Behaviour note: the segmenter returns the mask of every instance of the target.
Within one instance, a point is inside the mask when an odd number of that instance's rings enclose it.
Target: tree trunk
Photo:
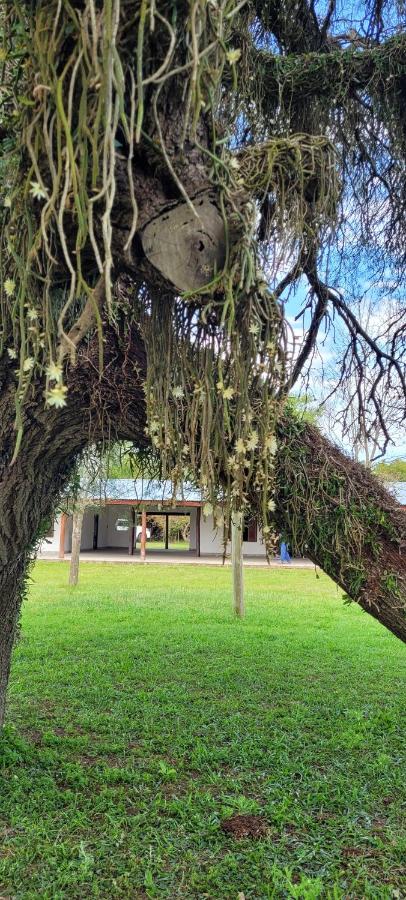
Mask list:
[[[0,679],[0,727],[4,719],[6,690],[9,674],[12,649],[16,636],[21,605],[27,573],[31,559],[35,556],[36,546],[48,527],[54,513],[55,506],[61,491],[69,479],[75,459],[83,444],[83,434],[74,442],[69,442],[69,429],[65,430],[66,444],[62,455],[57,434],[37,429],[36,425],[29,430],[26,451],[21,454],[0,481]]]
[[[28,568],[35,555],[37,545],[48,529],[59,497],[69,482],[76,461],[87,444],[101,439],[130,438],[140,447],[145,445],[145,413],[141,374],[145,369],[144,351],[136,331],[120,337],[110,332],[106,339],[105,375],[99,376],[97,363],[98,353],[96,342],[80,355],[77,366],[69,372],[69,404],[61,410],[45,409],[42,383],[32,386],[32,400],[27,411],[22,445],[15,462],[11,464],[15,443],[13,390],[6,371],[0,370],[0,688],[0,728],[4,721],[6,693],[12,652]]]
[[[0,620],[1,624],[0,637],[0,728],[4,721],[6,694],[10,670],[12,651],[17,629],[26,569],[26,560],[23,556],[20,560],[8,560],[6,565],[0,565]]]
[[[242,514],[238,512],[234,512],[232,517],[231,534],[232,565],[233,579],[233,589],[234,611],[236,616],[240,618],[244,617],[245,613],[244,596],[243,569],[242,532]]]
[[[285,419],[279,425],[279,447],[276,461],[277,507],[276,521],[279,528],[289,541],[294,552],[308,556],[339,584],[349,597],[406,643],[406,511],[386,490],[379,480],[364,465],[351,460],[324,438],[316,428],[303,422],[298,423]]]
[[[84,512],[83,508],[73,512],[72,535],[72,540],[71,557],[69,573],[69,585],[77,585],[79,574],[80,552]]]

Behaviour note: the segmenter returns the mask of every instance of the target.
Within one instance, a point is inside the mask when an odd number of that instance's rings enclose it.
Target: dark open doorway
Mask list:
[[[148,525],[150,529],[150,537],[148,540],[148,546],[150,550],[164,550],[172,552],[185,551],[189,551],[190,547],[190,538],[191,520],[190,513],[160,511],[154,512],[150,512],[147,517]]]
[[[93,531],[93,550],[97,550],[98,546],[99,521],[99,514],[95,514],[94,516]]]

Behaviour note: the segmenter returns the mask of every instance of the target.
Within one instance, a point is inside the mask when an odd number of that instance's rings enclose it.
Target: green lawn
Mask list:
[[[354,605],[344,605],[340,593],[325,575],[317,579],[313,570],[246,570],[247,620],[235,621],[231,613],[230,569],[189,566],[82,564],[79,588],[67,589],[67,565],[43,561],[36,566],[22,621],[22,637],[14,658],[7,726],[0,744],[1,787],[0,800],[0,896],[10,898],[188,898],[237,899],[240,891],[247,898],[401,898],[406,885],[404,695],[405,647]],[[261,815],[270,828],[264,838],[237,840],[223,831],[220,822],[236,813]]]
[[[168,549],[173,551],[180,550],[185,551],[189,550],[190,546],[189,541],[179,540],[169,540],[168,545]],[[161,549],[165,549],[165,540],[154,540],[150,539],[152,540],[147,541],[147,553],[152,550]],[[139,548],[140,544],[140,539],[138,539],[137,548]]]

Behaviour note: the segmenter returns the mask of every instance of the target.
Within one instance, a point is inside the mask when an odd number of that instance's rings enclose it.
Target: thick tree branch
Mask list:
[[[362,465],[347,458],[312,426],[302,422],[291,422],[285,419],[278,427],[279,445],[276,464],[277,472],[277,524],[292,545],[293,551],[308,556],[338,583],[354,601],[406,643],[406,510],[399,505],[373,474]]]
[[[331,102],[332,106],[339,107],[358,91],[376,91],[378,84],[383,90],[386,84],[392,90],[394,79],[399,80],[406,75],[406,36],[402,34],[376,47],[359,50],[355,48],[341,49],[332,45],[326,47],[324,52],[306,52],[295,55],[279,56],[251,45],[251,63],[255,76],[255,88],[261,98],[262,112],[273,110],[276,103],[281,102],[288,105],[293,97],[296,105],[300,100],[309,102],[313,99],[323,99]]]

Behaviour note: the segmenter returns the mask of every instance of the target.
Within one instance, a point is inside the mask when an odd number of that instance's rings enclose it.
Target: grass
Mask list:
[[[181,540],[174,540],[170,539],[168,543],[168,549],[173,551],[180,550],[184,551],[189,550],[190,545],[188,539],[187,541]],[[150,539],[147,543],[147,552],[152,550],[161,549],[165,549],[165,540],[158,540]],[[140,544],[140,540],[138,538],[137,546],[138,548]]]
[[[219,568],[82,564],[80,586],[67,588],[67,564],[39,562],[23,613],[22,636],[14,657],[7,725],[0,743],[0,896],[20,900],[55,898],[195,898],[263,900],[267,898],[401,898],[405,884],[405,841],[404,694],[405,655],[403,645],[354,605],[344,606],[340,593],[324,574],[317,580],[312,570],[246,570],[247,618],[236,622],[230,612],[230,571]],[[221,829],[222,820],[235,813],[255,813],[267,819],[269,832],[259,840],[235,840]]]

